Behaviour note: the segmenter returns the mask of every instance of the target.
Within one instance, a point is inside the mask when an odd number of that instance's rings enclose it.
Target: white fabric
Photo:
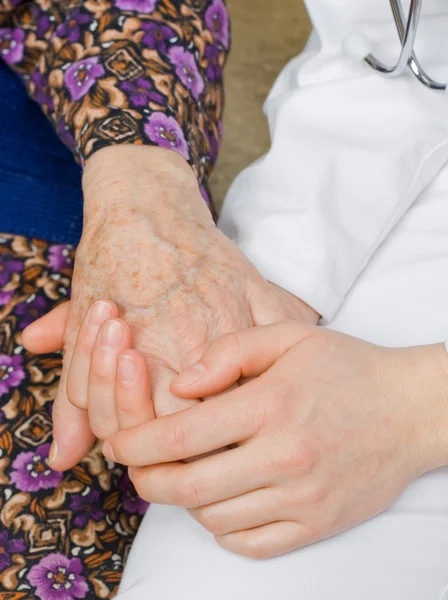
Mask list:
[[[365,64],[357,63],[343,53],[344,41],[349,34],[361,33],[371,41],[376,55],[390,65],[397,61],[399,50],[398,38],[388,0],[306,0],[315,29],[312,40],[305,52],[287,65],[275,85],[265,105],[272,141],[270,152],[247,169],[236,179],[224,204],[220,226],[246,254],[266,278],[302,298],[328,320],[334,316],[354,282],[388,234],[448,159],[448,97],[444,94],[429,91],[411,75],[387,80],[375,73]],[[444,0],[424,0],[417,50],[422,63],[432,76],[448,81],[448,3]]]
[[[343,534],[297,552],[270,561],[256,562],[233,555],[219,548],[211,536],[179,508],[152,506],[147,513],[130,554],[118,600],[409,600],[448,600],[448,468],[442,468],[416,480],[394,506],[381,515]],[[332,324],[332,328],[364,338],[376,343],[393,346],[439,342],[448,338],[448,166],[408,212],[359,278]]]
[[[448,338],[448,168],[435,177],[448,159],[447,96],[430,92],[411,78],[385,80],[342,55],[342,46],[347,33],[361,32],[372,40],[381,58],[392,62],[399,51],[387,0],[307,0],[307,4],[316,29],[305,54],[292,61],[281,74],[266,104],[273,142],[269,153],[239,176],[226,199],[221,225],[267,278],[304,299],[329,320],[345,301],[330,327],[388,346],[438,342]],[[415,481],[394,506],[379,516],[332,539],[270,561],[254,562],[220,550],[211,537],[180,508],[150,506],[129,556],[118,600],[433,600],[448,600],[448,467],[426,475]],[[433,76],[448,78],[448,35],[448,6],[445,0],[425,0],[420,58]]]

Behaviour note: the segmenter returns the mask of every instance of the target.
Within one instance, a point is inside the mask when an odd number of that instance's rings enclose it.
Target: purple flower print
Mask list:
[[[79,558],[74,558],[70,559],[61,554],[53,553],[41,559],[39,563],[31,568],[27,578],[30,584],[36,588],[36,595],[42,600],[72,600],[85,598],[88,592],[88,586],[85,578],[82,574],[82,564]]]
[[[129,95],[129,103],[136,107],[142,107],[147,106],[150,101],[163,105],[165,101],[165,96],[154,89],[152,82],[148,79],[142,78],[138,78],[135,82],[125,81],[121,83],[120,88]]]
[[[0,533],[0,573],[10,566],[12,565],[11,555],[17,553],[25,551],[26,547],[24,541],[19,539],[10,539],[7,531],[4,528]]]
[[[154,12],[156,6],[159,0],[115,0],[115,3],[118,8],[122,10],[131,11],[148,14]]]
[[[0,288],[4,287],[10,280],[13,274],[21,272],[24,268],[22,261],[12,260],[6,259],[0,255]]]
[[[8,393],[10,389],[18,387],[25,377],[25,373],[23,367],[23,361],[21,355],[11,356],[0,354],[0,397]]]
[[[0,28],[0,56],[7,64],[13,64],[21,62],[23,58],[25,32],[17,28]]]
[[[98,63],[98,57],[90,57],[92,58],[83,59],[74,63],[66,70],[64,80],[65,80],[65,84],[70,93],[72,100],[77,101],[85,95],[95,83],[97,78],[103,76],[105,72],[103,66]]]
[[[199,72],[197,64],[194,55],[180,46],[174,46],[169,50],[168,55],[172,63],[175,67],[175,71],[180,80],[186,88],[190,90],[197,100],[204,89],[204,82]]]
[[[219,61],[220,53],[219,45],[215,44],[206,47],[204,55],[207,60],[208,64],[206,70],[206,74],[208,79],[212,81],[220,81],[222,78],[222,68]]]
[[[41,105],[47,106],[49,111],[54,111],[54,105],[52,97],[50,93],[49,88],[48,77],[36,71],[31,75],[31,79],[34,83],[36,87],[35,88],[34,99]]]
[[[176,32],[170,27],[162,23],[154,21],[150,21],[142,23],[142,30],[146,32],[142,40],[142,41],[148,48],[153,49],[162,54],[166,54],[168,46],[171,40],[175,40],[177,36]]]
[[[19,490],[29,492],[34,492],[43,489],[55,488],[59,484],[63,477],[63,473],[52,470],[48,464],[48,456],[50,448],[50,444],[45,444],[34,451],[28,452],[23,452],[18,455],[12,464],[13,469],[10,478],[11,482],[14,483]]]
[[[50,246],[48,254],[48,262],[51,268],[55,271],[59,271],[65,269],[71,269],[73,266],[73,260],[71,250],[69,246],[62,244]]]
[[[188,145],[181,127],[174,117],[168,116],[164,113],[160,112],[154,112],[147,120],[144,129],[145,133],[152,142],[163,148],[174,150],[178,151],[188,161],[189,155]]]
[[[126,472],[119,482],[118,489],[120,490],[123,507],[128,513],[144,515],[148,509],[149,503],[141,499],[136,492],[134,487]]]
[[[19,326],[22,330],[45,313],[47,306],[47,301],[41,296],[37,296],[33,294],[24,302],[18,304],[14,310],[15,314],[19,316]]]
[[[73,522],[77,528],[84,528],[90,519],[97,521],[101,520],[104,516],[105,512],[101,509],[100,500],[100,492],[93,490],[86,495],[75,495],[71,498],[70,507],[75,515]]]
[[[42,10],[38,5],[34,5],[32,11],[33,9],[33,20],[36,24],[36,29],[37,37],[40,39],[44,38],[46,33],[50,30],[51,22],[48,15],[44,12]]]
[[[13,291],[8,291],[10,292],[0,292],[0,306],[4,306],[8,304],[9,301],[13,295]]]
[[[57,27],[56,32],[57,35],[64,38],[67,38],[70,43],[78,41],[81,35],[81,26],[86,24],[91,21],[91,17],[86,14],[82,12],[79,9],[74,11],[66,21]]]
[[[229,46],[229,23],[228,14],[223,0],[213,0],[213,1],[205,13],[205,22],[207,27],[212,33],[215,39],[222,44],[223,47],[227,49]]]

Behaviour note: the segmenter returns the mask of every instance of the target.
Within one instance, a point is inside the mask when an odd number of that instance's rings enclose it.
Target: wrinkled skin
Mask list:
[[[120,314],[131,326],[133,346],[143,354],[149,367],[152,393],[156,415],[160,416],[186,408],[194,401],[177,399],[169,390],[170,382],[176,374],[197,361],[216,338],[228,332],[290,318],[316,322],[318,315],[300,300],[265,281],[249,261],[215,226],[200,193],[195,176],[185,161],[175,153],[154,148],[124,146],[100,150],[87,163],[83,179],[85,217],[82,239],[77,251],[69,318],[64,337],[64,366],[54,410],[54,434],[58,451],[52,467],[64,470],[77,463],[87,451],[93,439],[85,411],[86,405],[80,389],[87,386],[78,375],[78,392],[67,394],[67,378],[80,325],[91,304],[102,297],[118,304]],[[112,432],[107,422],[99,430],[104,430],[103,439]],[[52,328],[51,315],[45,323]]]

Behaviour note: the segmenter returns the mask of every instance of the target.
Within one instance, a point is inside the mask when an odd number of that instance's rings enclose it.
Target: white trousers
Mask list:
[[[448,467],[427,474],[415,481],[395,504],[379,516],[336,537],[276,559],[258,562],[233,555],[217,546],[212,537],[181,508],[153,505],[148,511],[131,551],[118,598],[124,600],[439,600],[448,600]],[[448,338],[448,169],[445,169],[406,216],[379,251],[360,278],[330,327],[377,343],[392,346],[415,345],[436,342]]]

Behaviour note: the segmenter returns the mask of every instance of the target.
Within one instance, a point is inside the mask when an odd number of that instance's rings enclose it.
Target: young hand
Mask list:
[[[190,294],[179,288],[167,299],[161,294],[155,302],[148,299],[146,308],[131,312],[121,307],[121,312],[133,328],[134,344],[144,355],[151,375],[152,398],[157,416],[185,408],[199,400],[195,399],[184,400],[169,392],[169,382],[182,369],[199,358],[219,332],[253,324],[251,318],[255,319],[255,324],[279,321],[288,316],[316,324],[319,316],[302,301],[284,290],[266,282],[257,274],[257,284],[249,285],[249,271],[253,274],[253,267],[246,261],[247,271],[244,277],[244,286],[234,295],[227,284],[215,282],[214,288],[195,280],[201,294],[207,290],[201,310],[194,302],[188,306],[195,311],[195,317],[183,303],[189,303]],[[117,305],[109,300],[103,300],[86,307],[86,314],[80,324],[74,340],[64,355],[65,368],[62,373],[59,391],[53,408],[54,434],[55,441],[51,454],[53,468],[62,470],[76,463],[86,453],[95,436],[102,440],[117,430],[117,421],[110,409],[111,403],[104,403],[100,395],[97,402],[90,392],[89,375],[92,351],[101,328],[107,320],[116,318],[119,313]],[[39,353],[61,350],[67,335],[67,324],[71,311],[71,303],[67,302],[28,327],[22,334],[23,343],[29,351]],[[111,356],[129,343],[130,333],[122,327],[114,327],[119,337],[116,347],[107,349]],[[204,276],[213,278],[213,269],[218,267],[209,256],[204,265]],[[231,278],[236,286],[235,263],[232,268],[219,267],[222,276]],[[244,312],[248,317],[248,321],[240,321]],[[225,240],[229,250],[233,244]],[[142,320],[138,328],[135,319]],[[90,428],[86,408],[90,414]],[[151,289],[151,281],[145,282]],[[148,314],[155,314],[150,320]],[[221,260],[226,252],[221,252]],[[235,247],[232,252],[239,252]]]
[[[219,393],[242,377],[257,377],[253,381],[184,411],[116,434],[104,443],[103,450],[107,457],[130,466],[132,479],[140,495],[148,501],[185,506],[213,534],[220,545],[234,552],[257,558],[269,557],[287,552],[335,534],[375,515],[389,506],[416,476],[447,461],[447,414],[448,359],[443,345],[405,349],[382,348],[345,335],[289,321],[277,325],[243,331],[225,336],[212,345],[199,364],[173,380],[172,390],[182,398],[201,397]],[[187,464],[176,462],[236,444],[231,450]]]

